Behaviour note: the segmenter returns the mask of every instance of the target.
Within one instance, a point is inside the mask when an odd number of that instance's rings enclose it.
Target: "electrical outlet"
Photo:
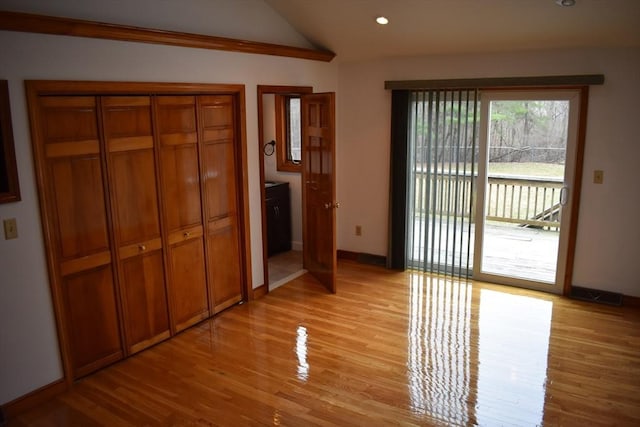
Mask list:
[[[604,172],[601,170],[594,170],[593,176],[593,180],[594,184],[603,184]]]
[[[16,239],[18,236],[17,227],[17,223],[15,218],[10,218],[3,221],[5,236],[5,240]]]
[[[361,236],[362,234],[362,227],[360,225],[356,225],[355,228],[355,235],[357,236]]]

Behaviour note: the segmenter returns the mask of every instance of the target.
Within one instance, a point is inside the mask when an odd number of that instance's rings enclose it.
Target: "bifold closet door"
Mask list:
[[[65,335],[73,378],[78,378],[123,357],[120,333],[112,249],[110,242],[104,172],[101,154],[96,97],[52,97],[40,96],[38,100],[39,105],[35,128],[38,132],[36,150],[39,158],[44,160],[41,198],[45,212],[45,229],[53,243],[50,249],[56,271],[51,273],[62,304],[62,328]]]
[[[209,316],[206,278],[199,163],[196,100],[195,96],[156,96],[155,101],[155,114],[159,148],[161,192],[165,233],[167,241],[168,277],[169,297],[174,331],[179,331]]]
[[[209,287],[210,305],[212,313],[216,313],[242,300],[242,276],[238,224],[238,205],[236,163],[236,130],[234,97],[227,95],[198,97],[201,126],[202,163],[205,194],[205,205],[208,265],[209,269]]]
[[[118,269],[126,345],[129,353],[136,352],[170,336],[167,300],[165,287],[162,243],[156,180],[156,173],[150,96],[129,97],[117,96],[101,98],[105,144],[107,153],[113,224],[117,249]]]

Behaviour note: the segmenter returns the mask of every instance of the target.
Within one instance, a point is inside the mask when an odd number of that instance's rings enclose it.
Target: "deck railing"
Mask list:
[[[560,226],[560,200],[563,183],[563,179],[504,175],[489,175],[486,194],[487,209],[486,219],[490,221],[506,222],[522,226],[555,229]],[[416,209],[420,214],[433,213],[443,215],[470,215],[470,223],[475,221],[475,197],[470,197],[477,189],[476,175],[458,174],[417,172],[416,177],[416,189],[419,195],[416,202]]]

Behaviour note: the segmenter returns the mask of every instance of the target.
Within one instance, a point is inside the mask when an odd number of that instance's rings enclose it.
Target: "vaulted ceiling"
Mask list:
[[[559,6],[554,0],[264,0],[315,46],[335,51],[340,61],[348,61],[396,56],[415,56],[419,55],[473,53],[565,48],[602,47],[640,47],[640,0],[576,0],[573,7]],[[375,18],[382,14],[391,21],[385,26],[375,24]]]

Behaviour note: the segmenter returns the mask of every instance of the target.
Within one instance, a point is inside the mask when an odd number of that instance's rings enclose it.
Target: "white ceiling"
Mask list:
[[[349,61],[396,56],[413,56],[435,54],[477,53],[542,49],[595,47],[640,47],[640,0],[577,0],[574,7],[561,7],[553,0],[264,0],[315,46],[336,52],[339,61]],[[375,16],[385,15],[391,22],[385,26],[376,25]]]

